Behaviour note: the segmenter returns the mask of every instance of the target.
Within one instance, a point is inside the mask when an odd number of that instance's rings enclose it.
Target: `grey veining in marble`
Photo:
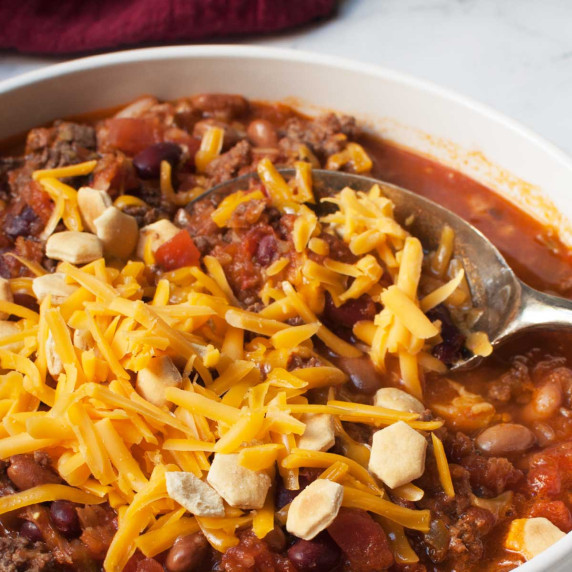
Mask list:
[[[423,78],[453,89],[491,106],[530,127],[568,152],[572,154],[572,36],[570,25],[572,21],[572,0],[342,0],[338,16],[330,21],[274,37],[250,38],[239,42],[307,50],[352,58],[366,62],[379,64]],[[60,60],[56,58],[42,58],[0,53],[0,80]]]

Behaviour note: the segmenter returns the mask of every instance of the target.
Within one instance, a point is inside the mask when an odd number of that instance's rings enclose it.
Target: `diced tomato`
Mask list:
[[[534,455],[531,461],[531,467],[527,477],[528,484],[529,488],[537,494],[541,494],[546,497],[552,497],[553,499],[563,491],[569,489],[572,484],[572,441],[566,442],[552,446]]]
[[[385,533],[381,526],[365,511],[356,509],[341,508],[334,522],[328,527],[327,531],[346,556],[350,562],[351,570],[355,572],[376,572],[387,568],[393,564],[393,556]]]
[[[196,266],[199,264],[200,254],[188,232],[186,230],[182,230],[171,239],[160,246],[155,253],[155,258],[156,262],[163,270],[168,271],[174,270],[186,266]]]
[[[131,157],[151,145],[161,140],[161,134],[155,122],[151,120],[136,118],[117,118],[106,120],[105,125],[106,129],[102,130],[98,133],[99,143],[106,150],[119,149]]]
[[[536,501],[529,511],[529,517],[543,517],[549,520],[560,529],[565,532],[572,530],[572,516],[567,506],[561,501]]]
[[[527,476],[527,480],[528,486],[534,493],[553,498],[561,493],[562,487],[562,480],[558,467],[553,464],[547,464],[534,467],[530,470]]]

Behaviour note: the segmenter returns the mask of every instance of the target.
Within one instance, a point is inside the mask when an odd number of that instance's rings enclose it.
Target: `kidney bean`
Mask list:
[[[351,383],[355,389],[361,393],[368,395],[374,394],[377,390],[381,388],[383,383],[382,376],[375,368],[368,356],[353,358],[337,358],[336,365],[349,376]]]
[[[237,117],[244,114],[248,109],[248,102],[243,96],[231,94],[220,94],[211,93],[207,94],[197,94],[191,98],[191,102],[194,108],[198,109],[204,113],[217,115],[230,118]]]
[[[299,572],[327,572],[331,570],[338,564],[341,552],[337,545],[333,542],[327,533],[321,533],[311,541],[299,540],[289,548],[287,553],[290,560]]]
[[[439,320],[441,323],[441,336],[443,341],[435,346],[432,351],[433,355],[438,359],[447,365],[451,365],[462,357],[465,337],[453,322],[452,318],[449,311],[444,305],[440,304],[427,313],[427,317],[432,321]]]
[[[502,456],[511,453],[524,451],[532,446],[535,442],[535,437],[531,430],[523,425],[511,423],[502,423],[492,426],[484,430],[476,439],[475,443],[480,450],[485,453],[494,456]]]
[[[9,478],[19,490],[25,490],[43,484],[54,484],[62,482],[59,476],[47,467],[43,467],[37,463],[31,455],[15,455],[10,458],[10,465],[7,470],[7,475]]]
[[[161,166],[162,161],[167,161],[173,166],[177,164],[180,159],[182,153],[182,149],[178,144],[170,142],[162,142],[151,145],[134,156],[133,163],[135,169],[140,178],[146,179],[159,178]]]
[[[325,305],[323,314],[323,318],[330,323],[334,329],[343,328],[351,329],[356,322],[364,320],[373,320],[376,313],[376,306],[370,296],[366,294],[357,299],[350,299],[338,307],[336,307],[329,293],[326,293],[325,300]]]
[[[43,536],[40,530],[36,524],[30,521],[25,521],[21,526],[19,531],[20,535],[26,538],[32,542],[39,542],[43,540]]]
[[[165,566],[169,572],[192,572],[199,569],[208,555],[209,544],[201,532],[181,537],[176,540],[173,546],[169,551],[165,562]]]
[[[262,119],[256,119],[249,123],[247,130],[247,135],[249,139],[256,147],[265,148],[275,148],[278,144],[278,136],[276,128],[268,120]]]
[[[71,538],[79,536],[81,532],[81,529],[77,512],[75,507],[70,501],[54,501],[50,507],[50,516],[56,528],[66,537]]]
[[[35,212],[30,206],[26,205],[18,215],[10,214],[6,217],[4,224],[4,232],[12,238],[14,239],[19,236],[26,236],[30,234],[33,223],[37,221],[38,217]]]
[[[350,569],[358,571],[375,570],[385,570],[393,564],[393,557],[386,534],[381,526],[365,510],[353,509],[342,507],[334,521],[327,529],[328,533],[341,550],[349,561]]]
[[[272,261],[277,253],[278,249],[278,245],[275,236],[272,234],[267,234],[261,237],[258,243],[255,256],[257,260],[260,264],[264,266],[268,266]]]

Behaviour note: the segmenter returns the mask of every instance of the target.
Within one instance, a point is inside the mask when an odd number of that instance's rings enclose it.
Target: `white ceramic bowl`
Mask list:
[[[488,108],[444,89],[390,70],[335,58],[301,52],[240,46],[193,46],[135,50],[86,58],[45,68],[0,83],[0,139],[58,118],[126,103],[142,94],[151,94],[168,99],[200,92],[234,92],[258,99],[285,100],[307,111],[317,108],[327,108],[354,114],[386,137],[436,158],[483,182],[533,214],[537,218],[556,227],[565,241],[572,246],[572,160],[556,148],[520,125]],[[524,572],[566,572],[572,568],[572,534],[520,568]]]

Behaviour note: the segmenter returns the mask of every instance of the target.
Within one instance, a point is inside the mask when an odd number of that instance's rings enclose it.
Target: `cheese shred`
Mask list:
[[[65,484],[48,484],[0,497],[0,515],[42,502],[65,500],[80,504],[108,504],[118,512],[118,526],[102,566],[106,572],[121,571],[137,549],[149,559],[169,549],[179,536],[202,531],[211,546],[222,552],[239,543],[238,529],[250,525],[258,538],[265,538],[287,509],[275,511],[276,470],[288,491],[300,489],[299,469],[320,468],[321,476],[344,486],[343,506],[371,511],[388,532],[397,563],[416,562],[403,528],[428,532],[431,512],[404,508],[390,501],[384,487],[367,471],[371,449],[348,436],[344,422],[361,423],[376,430],[401,421],[418,431],[437,431],[444,421],[404,411],[345,401],[347,393],[337,390],[351,378],[336,365],[339,359],[369,359],[379,372],[391,372],[409,393],[422,400],[426,372],[447,370],[431,353],[441,340],[441,322],[427,318],[427,311],[463,298],[467,283],[454,258],[454,234],[445,229],[437,254],[427,257],[420,242],[395,221],[392,204],[377,184],[365,193],[347,188],[326,199],[329,214],[319,217],[311,174],[312,152],[302,145],[292,180],[287,181],[267,157],[257,167],[261,184],[227,195],[209,215],[217,232],[232,234],[245,210],[270,208],[287,217],[288,224],[267,243],[276,243],[269,255],[248,252],[264,283],[249,287],[248,297],[236,289],[232,258],[219,257],[216,248],[196,266],[162,272],[157,266],[150,239],[139,246],[139,258],[123,263],[102,258],[79,267],[63,261],[55,268],[70,296],[48,294],[39,299],[37,312],[9,300],[0,300],[0,311],[7,316],[0,344],[0,458],[45,451]],[[204,482],[216,455],[236,455],[239,470],[262,472],[272,477],[272,486],[257,510],[224,505],[224,516],[210,517],[193,514],[168,494],[167,473],[187,472]],[[41,238],[47,239],[61,223],[69,230],[84,231],[75,188],[62,181],[93,173],[98,161],[34,172],[33,177],[55,204]],[[222,151],[225,131],[213,125],[204,134],[194,160],[199,178]],[[329,168],[352,167],[357,173],[371,169],[371,161],[361,146],[351,142],[329,159]],[[302,443],[311,443],[311,419],[323,421],[344,454],[300,448]],[[171,164],[162,162],[160,185],[166,200],[184,207],[202,188],[174,192]],[[450,498],[455,494],[442,442],[432,433],[433,448],[442,488]],[[469,348],[485,356],[491,349],[484,334],[466,331]],[[418,502],[425,492],[409,482],[392,493],[410,502]],[[10,288],[36,295],[36,279],[16,278]],[[47,273],[41,266],[16,256],[17,260],[39,279]],[[115,200],[115,207],[141,206],[141,200],[124,194]],[[241,300],[256,300],[247,307]]]

